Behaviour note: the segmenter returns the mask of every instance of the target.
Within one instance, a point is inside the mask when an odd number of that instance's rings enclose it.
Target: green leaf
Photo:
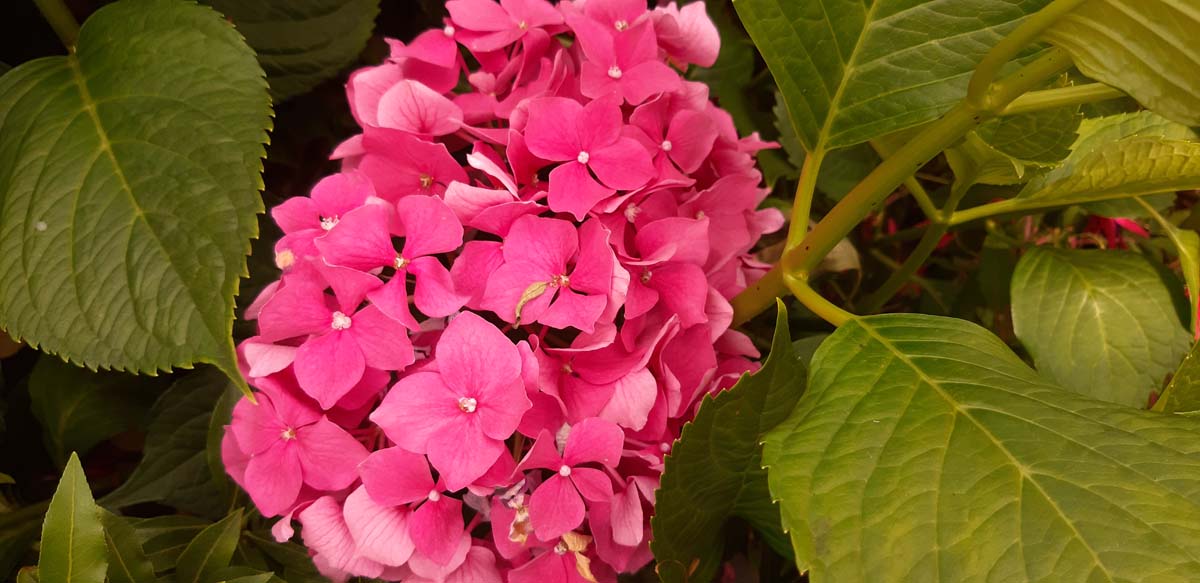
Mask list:
[[[880,157],[872,147],[866,143],[830,151],[823,158],[816,184],[818,190],[834,201],[839,201],[877,166],[881,163]],[[780,134],[778,140],[788,157],[788,161],[794,168],[790,177],[795,178],[807,155],[797,136],[781,94],[777,91],[773,112],[775,116],[775,126]]]
[[[266,583],[279,580],[275,576],[273,572],[265,572],[255,569],[243,566],[231,566],[216,571],[212,576],[212,580],[225,583]]]
[[[1054,108],[1036,112],[998,117],[983,123],[975,132],[985,142],[1000,153],[1027,163],[1049,165],[1062,161],[1068,156],[1077,137],[1077,131],[1083,118],[1077,106]]]
[[[1152,391],[1157,391],[1188,350],[1190,339],[1172,302],[1172,293],[1153,264],[1143,256],[1127,252],[1092,250],[1067,250],[1040,247],[1032,249],[1019,261],[1011,283],[1013,329],[1031,355],[1039,371],[1063,387],[1098,399],[1145,409]]]
[[[684,427],[681,436],[666,459],[652,524],[654,536],[650,545],[658,562],[657,571],[663,583],[711,580],[721,564],[725,522],[735,516],[744,518],[762,532],[765,539],[786,556],[788,550],[785,536],[780,528],[778,508],[771,503],[761,460],[761,440],[766,431],[783,420],[804,392],[805,368],[793,352],[788,329],[787,313],[782,302],[777,302],[776,328],[770,355],[760,371],[742,378],[734,387],[713,396],[706,396],[694,420]]]
[[[967,82],[980,58],[1025,16],[1040,9],[1048,0],[934,0],[916,3],[912,0],[739,0],[733,4],[783,92],[800,140],[809,151],[823,151],[860,142],[936,119],[965,96]]]
[[[710,68],[694,67],[689,71],[689,78],[706,84],[717,103],[731,115],[737,129],[744,135],[760,129],[755,120],[756,109],[748,97],[747,90],[750,86],[755,67],[755,53],[753,44],[738,25],[728,5],[724,3],[710,2],[705,5],[706,11],[718,29],[721,49],[716,62]]]
[[[324,583],[326,579],[318,572],[305,548],[294,542],[277,543],[269,532],[246,532],[245,537],[264,552],[274,561],[284,568],[284,579],[289,583]]]
[[[176,568],[176,577],[179,583],[202,583],[213,580],[213,574],[228,566],[238,542],[242,526],[242,509],[239,508],[222,520],[204,529],[196,537],[185,549],[180,556]]]
[[[839,328],[818,351],[811,368],[809,389],[791,417],[767,435],[764,453],[771,491],[781,504],[783,521],[801,563],[811,565],[811,581],[847,583],[884,581],[971,582],[1200,581],[1200,420],[1134,410],[1067,393],[1035,373],[990,332],[966,321],[932,316],[891,314],[854,319]]]
[[[379,0],[274,0],[247,2],[243,0],[202,0],[231,18],[250,46],[257,52],[259,61],[266,72],[272,95],[281,100],[300,94],[333,77],[356,60],[370,38],[379,9]]]
[[[44,430],[44,440],[48,451],[57,464],[62,465],[73,451],[83,455],[98,443],[119,433],[136,427],[144,418],[161,383],[155,379],[118,373],[94,372],[68,364],[55,357],[43,356],[38,360],[29,379],[29,388],[32,411]]]
[[[23,558],[30,553],[32,546],[40,531],[48,505],[45,501],[38,504],[24,507],[0,514],[0,573],[10,573],[21,563]]]
[[[208,361],[239,380],[231,332],[234,302],[250,241],[257,233],[257,213],[262,211],[260,171],[272,111],[261,69],[235,29],[211,9],[173,0],[124,0],[101,8],[83,25],[76,50],[70,56],[41,58],[19,66],[0,78],[0,272],[7,274],[0,286],[0,327],[42,349],[87,366],[152,373]]]
[[[39,583],[39,578],[38,569],[35,565],[34,566],[21,568],[17,574],[16,583]]]
[[[126,519],[102,509],[100,515],[103,525],[109,560],[107,574],[109,583],[141,583],[154,580],[154,569],[144,550],[135,530]]]
[[[152,420],[148,429],[143,458],[127,481],[100,501],[107,507],[122,507],[153,501],[171,505],[179,509],[208,516],[222,516],[228,508],[228,501],[223,498],[220,485],[215,484],[209,465],[207,450],[210,425],[217,404],[230,382],[213,369],[204,369],[178,379],[156,402],[150,414]]]
[[[1195,343],[1174,374],[1170,383],[1155,404],[1152,410],[1167,413],[1190,413],[1200,411],[1200,343]]]
[[[1030,181],[1016,198],[1019,205],[1029,208],[1073,204],[1195,188],[1200,187],[1200,144],[1195,133],[1188,128],[1168,121],[1149,111],[1101,118],[1087,119],[1080,124],[1079,138],[1072,147],[1072,152],[1059,167]]]
[[[77,454],[72,454],[46,513],[42,529],[41,553],[38,565],[39,578],[42,583],[104,583],[108,561],[100,510],[93,498]]]
[[[144,549],[156,572],[161,572],[173,569],[186,546],[205,528],[210,525],[210,521],[183,515],[170,515],[141,520],[133,524]]]
[[[1200,62],[1200,50],[1195,41],[1193,31],[1200,29],[1200,14],[1193,0],[1092,0],[1083,3],[1060,19],[1044,33],[1044,40],[1064,48],[1084,74],[1120,89],[1151,109],[1182,124],[1200,125],[1200,76],[1195,74]]]

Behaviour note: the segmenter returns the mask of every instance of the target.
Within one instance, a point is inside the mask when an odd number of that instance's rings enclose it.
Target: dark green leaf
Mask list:
[[[0,293],[0,326],[33,345],[83,365],[151,373],[208,361],[239,380],[231,332],[234,302],[250,241],[257,233],[257,214],[262,210],[260,173],[271,109],[262,70],[236,30],[211,9],[173,0],[124,0],[101,8],[83,25],[76,50],[69,56],[43,58],[25,63],[0,78],[0,270],[6,274]]]
[[[268,583],[274,581],[278,581],[273,572],[265,572],[255,569],[243,566],[231,566],[219,570],[212,574],[212,580],[227,583]]]
[[[0,515],[0,574],[11,573],[20,563],[23,557],[30,553],[33,543],[39,534],[48,502],[41,503],[17,509]]]
[[[1177,314],[1171,297],[1172,293],[1153,264],[1142,256],[1127,252],[1092,250],[1067,250],[1042,247],[1031,249],[1019,262],[1011,283],[1013,329],[1033,358],[1038,370],[1065,388],[1105,401],[1145,408],[1152,391],[1157,391],[1187,352],[1190,339]]]
[[[23,567],[17,574],[16,583],[39,583],[39,578],[38,567]]]
[[[245,536],[255,545],[262,550],[274,561],[284,568],[284,579],[289,583],[324,583],[325,579],[317,570],[305,548],[294,542],[276,543],[270,532],[247,532]]]
[[[1187,125],[1200,125],[1200,76],[1195,75],[1200,53],[1192,32],[1200,27],[1200,15],[1194,0],[1093,0],[1082,4],[1060,19],[1045,34],[1044,39],[1067,50],[1080,70],[1088,76],[1118,88],[1164,116]]]
[[[156,379],[119,373],[95,372],[68,364],[55,357],[47,355],[39,358],[29,379],[29,388],[32,412],[43,428],[46,447],[54,460],[61,466],[72,451],[85,455],[96,444],[121,432],[135,427],[142,422],[161,383]]]
[[[257,53],[270,85],[272,95],[281,100],[306,92],[320,83],[333,77],[356,60],[370,38],[379,9],[379,0],[261,0],[250,2],[242,0],[202,0],[232,19],[238,29]]]
[[[242,510],[239,508],[222,520],[204,529],[196,537],[185,549],[179,557],[176,568],[176,577],[179,583],[204,583],[214,580],[213,575],[229,565],[238,542],[242,526]]]
[[[109,583],[141,583],[154,580],[154,569],[143,548],[136,531],[124,518],[101,509],[101,518],[103,525],[109,560],[107,575]]]
[[[656,497],[657,505],[652,524],[654,535],[651,545],[658,563],[657,572],[664,583],[711,580],[721,563],[725,521],[735,516],[744,518],[762,532],[765,539],[786,555],[787,549],[786,537],[780,529],[778,508],[771,503],[761,460],[761,438],[767,431],[786,417],[804,391],[805,369],[793,352],[787,324],[787,314],[782,302],[777,302],[778,312],[770,356],[759,372],[742,378],[734,387],[715,396],[706,396],[694,420],[686,426],[665,461],[665,470]]]
[[[967,81],[980,58],[1024,17],[1045,5],[1047,0],[935,0],[917,3],[910,0],[737,0],[737,12],[766,61],[782,91],[801,143],[811,152],[851,145],[933,120],[964,97]]]
[[[881,163],[880,157],[872,147],[864,143],[831,151],[824,156],[817,178],[816,188],[834,201],[839,201],[877,166]],[[779,142],[788,156],[788,160],[795,168],[791,177],[798,175],[798,170],[803,164],[806,153],[797,136],[781,95],[777,92],[774,110],[776,127],[780,133]]]
[[[204,369],[178,379],[159,399],[150,413],[152,418],[148,431],[142,460],[126,482],[101,500],[105,506],[122,507],[144,502],[155,501],[171,505],[179,509],[208,516],[221,516],[228,510],[227,501],[221,495],[220,487],[215,484],[209,465],[207,450],[210,425],[216,405],[230,382],[213,369]]]
[[[809,566],[811,581],[847,583],[886,581],[999,582],[1200,581],[1200,420],[1135,410],[1072,394],[1044,380],[988,331],[965,321],[931,316],[894,314],[853,319],[839,328],[818,351],[811,370],[809,390],[790,418],[768,434],[764,451],[772,494],[780,501],[784,527],[790,532],[800,564]]]
[[[41,553],[38,565],[39,578],[42,583],[104,583],[108,561],[100,510],[93,498],[77,455],[72,453],[47,511],[42,529]]]

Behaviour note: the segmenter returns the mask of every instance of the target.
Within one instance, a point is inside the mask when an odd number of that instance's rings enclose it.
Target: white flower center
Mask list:
[[[520,21],[518,24],[518,28],[521,30],[527,30],[528,26],[527,22],[525,21]]]
[[[476,399],[468,397],[463,397],[458,400],[458,406],[460,410],[466,413],[472,413],[476,411],[478,403]]]
[[[629,29],[629,23],[625,20],[618,20],[614,22],[614,28],[618,31],[623,31]]]
[[[619,66],[613,65],[607,72],[608,76],[613,79],[619,79],[622,77],[623,73]]]
[[[662,453],[666,453],[670,452],[672,446],[668,443],[664,442],[662,444],[661,442],[659,448]]]
[[[672,142],[669,140],[665,140],[661,143],[661,147],[663,151],[669,152],[672,150],[673,146]]]
[[[295,429],[291,427],[287,427],[281,432],[280,437],[284,440],[290,440],[295,439],[296,435]]]
[[[558,474],[563,477],[569,477],[572,471],[571,467],[564,464],[558,469]]]
[[[695,218],[699,220],[701,219],[705,219],[706,218],[706,214],[702,211],[697,211],[695,214]]]
[[[563,274],[553,276],[549,283],[550,286],[558,288],[565,288],[569,287],[570,281],[569,276]]]
[[[431,490],[427,497],[429,501],[434,502],[440,500],[441,494],[436,490]]]
[[[275,263],[278,268],[283,270],[288,268],[295,264],[295,256],[293,252],[286,249],[275,255]]]
[[[558,542],[553,548],[553,552],[558,555],[562,555],[566,553],[568,549],[563,541]]]
[[[443,29],[444,35],[448,37],[453,37],[457,30],[451,25],[446,25]]]
[[[320,224],[322,229],[328,231],[335,227],[340,219],[335,216],[333,217],[322,217],[320,220]]]
[[[403,270],[411,262],[398,254],[397,255],[394,260],[393,264],[396,270]]]
[[[630,222],[634,222],[637,216],[641,213],[642,209],[635,204],[631,204],[625,209],[624,214],[625,218]]]
[[[590,160],[590,154],[586,151],[582,151],[578,154],[576,159],[578,163],[583,164],[588,164]]]
[[[645,284],[651,280],[652,276],[652,272],[649,270],[644,270],[640,277],[642,283]]]
[[[331,328],[335,330],[345,330],[350,328],[352,324],[351,317],[340,311],[335,311],[332,316]]]

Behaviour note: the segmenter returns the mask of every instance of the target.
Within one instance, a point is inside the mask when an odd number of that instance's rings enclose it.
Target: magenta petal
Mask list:
[[[718,135],[718,128],[705,112],[695,111],[682,111],[672,119],[665,139],[672,145],[668,156],[686,173],[694,173],[708,156]]]
[[[375,577],[382,573],[383,569],[382,565],[358,555],[357,548],[345,522],[342,506],[331,496],[323,496],[299,513],[298,518],[302,525],[302,536],[305,546],[317,553],[317,560],[338,571],[347,573],[352,572],[360,576]]]
[[[325,217],[340,217],[363,205],[367,199],[375,194],[373,185],[365,176],[356,171],[347,171],[328,176],[320,180],[313,188],[310,195],[321,215]]]
[[[309,280],[293,278],[285,278],[284,283],[264,306],[259,316],[260,335],[264,341],[271,342],[299,336],[304,336],[328,330],[331,323],[332,313],[325,301],[325,295],[320,285]]]
[[[517,22],[526,22],[529,27],[541,27],[563,23],[563,17],[557,8],[545,0],[500,0],[501,4]]]
[[[295,446],[282,440],[277,440],[275,444],[267,450],[252,456],[247,464],[244,479],[244,487],[259,510],[265,516],[273,516],[283,514],[295,503],[302,485],[302,475],[300,463]]]
[[[467,427],[463,424],[454,427],[453,438],[447,435],[431,438],[428,444],[428,454],[430,462],[439,473],[440,478],[448,490],[452,491],[464,488],[486,473],[505,451],[504,442],[487,436],[477,427]]]
[[[253,342],[249,340],[242,344],[242,349],[249,367],[248,377],[260,377],[269,375],[282,370],[294,362],[296,347],[269,343]]]
[[[437,563],[443,565],[450,562],[458,549],[464,530],[462,515],[462,504],[459,500],[445,496],[439,496],[437,500],[430,500],[421,505],[411,516],[409,522],[409,531],[417,551]]]
[[[572,468],[570,479],[584,498],[592,502],[609,502],[613,495],[611,480],[603,471],[597,469],[584,467]]]
[[[581,525],[585,515],[584,503],[574,485],[567,479],[555,473],[539,486],[531,496],[529,507],[530,519],[537,537],[542,540],[551,540]]]
[[[581,221],[596,204],[614,194],[614,190],[597,183],[592,177],[585,166],[574,160],[560,165],[551,171],[549,178],[550,186],[548,201],[550,208],[557,212],[568,212]],[[624,182],[624,178],[617,181]],[[645,150],[638,145],[639,149]]]
[[[621,81],[622,91],[627,101],[632,104],[637,105],[656,95],[675,91],[680,87],[681,83],[679,75],[667,65],[656,60],[652,60],[640,64],[624,72]]]
[[[460,247],[463,239],[463,228],[452,210],[439,197],[404,197],[396,204],[396,211],[399,221],[405,228],[405,239],[402,255],[409,260],[422,256],[452,251]]]
[[[617,261],[609,244],[610,232],[598,220],[589,220],[578,229],[579,252],[575,267],[570,276],[571,289],[587,293],[609,295],[613,286],[613,272]]]
[[[611,511],[610,515],[613,539],[617,544],[625,546],[635,546],[641,544],[645,533],[643,508],[637,486],[629,482],[627,486],[622,492],[616,494],[612,499]]]
[[[386,506],[398,506],[419,501],[428,496],[435,486],[426,458],[422,455],[412,453],[398,447],[390,447],[373,452],[360,464],[358,469],[367,492],[376,503]]]
[[[379,66],[363,68],[351,74],[346,86],[348,99],[352,113],[360,125],[367,126],[374,126],[379,125],[377,114],[380,98],[387,90],[404,78],[401,67],[391,63],[387,63]]]
[[[650,154],[641,143],[632,138],[622,137],[613,144],[593,152],[588,165],[604,185],[619,190],[631,190],[643,186],[654,176],[655,172]]]
[[[450,100],[421,83],[411,80],[401,80],[391,87],[381,96],[378,106],[378,125],[424,135],[441,136],[455,132],[462,126],[463,111]]]
[[[482,188],[458,182],[454,182],[448,185],[444,194],[445,204],[451,208],[464,224],[470,225],[475,218],[486,209],[499,205],[513,202],[515,198],[513,193],[507,190],[501,190]]]
[[[325,418],[313,424],[296,430],[296,440],[305,482],[316,489],[325,490],[338,490],[346,487],[358,479],[357,468],[358,464],[367,458],[368,453],[364,446],[343,429]]]
[[[294,369],[298,383],[304,391],[318,401],[325,410],[332,407],[361,379],[366,366],[364,356],[353,336],[345,330],[333,330],[326,334],[309,339],[297,350]]]
[[[414,260],[407,268],[415,277],[414,301],[417,308],[426,316],[439,318],[451,315],[460,309],[465,303],[467,298],[458,294],[455,290],[451,274],[438,260],[432,257],[421,257]]]
[[[563,455],[564,464],[575,466],[587,462],[596,462],[614,468],[620,459],[625,434],[616,424],[597,418],[588,418],[572,426]]]
[[[403,565],[413,553],[415,547],[408,531],[409,512],[407,508],[398,508],[377,504],[363,487],[359,487],[347,497],[344,503],[344,517],[349,531],[361,556],[386,565],[397,566]]]
[[[649,370],[643,368],[616,381],[611,398],[599,413],[599,417],[635,431],[642,429],[646,424],[648,417],[657,397],[657,381]]]
[[[641,316],[653,308],[659,301],[659,293],[654,289],[643,284],[640,277],[636,277],[630,282],[625,303],[625,316],[627,319]],[[646,271],[642,273],[650,273],[652,272]],[[640,274],[636,273],[633,275],[637,276]]]
[[[525,35],[526,31],[515,27],[505,30],[499,31],[485,35],[467,42],[470,49],[474,51],[495,51],[507,47],[515,42]]]
[[[402,377],[386,395],[380,405],[370,416],[371,421],[380,426],[391,440],[404,449],[416,453],[425,453],[427,443],[431,437],[444,432],[448,424],[462,413],[457,406],[458,396],[445,385],[440,374],[433,372],[415,372]]]
[[[591,154],[600,149],[610,145],[617,141],[621,134],[621,129],[624,124],[621,109],[620,99],[615,96],[605,96],[589,102],[581,111],[578,121],[581,148]]]
[[[385,315],[378,307],[370,305],[355,313],[352,319],[353,325],[348,331],[352,334],[362,353],[367,366],[383,370],[393,371],[402,370],[415,360],[407,329],[400,322]]]
[[[574,257],[578,249],[578,234],[575,226],[569,221],[528,216],[518,219],[513,225],[504,243],[504,253],[507,261],[527,262],[535,266],[537,276],[548,275],[552,276],[565,274],[568,261]]]
[[[443,380],[462,395],[476,398],[485,403],[489,396],[502,391],[523,390],[518,382],[521,377],[521,360],[516,346],[493,325],[477,315],[469,312],[464,312],[452,320],[437,343],[435,354]]]
[[[640,63],[648,61],[657,61],[658,53],[658,47],[653,23],[644,21],[621,34],[615,36],[614,51],[617,61],[625,68],[630,68]],[[678,80],[678,74],[672,75]]]
[[[702,269],[692,264],[671,262],[663,265],[655,269],[648,285],[654,288],[659,294],[661,302],[674,313],[679,315],[682,326],[687,328],[707,321],[705,309],[707,297],[708,283]]]
[[[371,303],[381,311],[386,316],[395,320],[414,332],[420,329],[419,324],[412,315],[410,310],[406,285],[406,278],[397,275],[381,286],[369,292],[367,296]]]
[[[574,160],[582,150],[581,138],[576,124],[584,109],[577,101],[560,97],[547,97],[533,100],[528,103],[527,108],[529,117],[524,133],[525,142],[530,152],[546,160]]]
[[[396,256],[389,229],[389,209],[381,204],[367,204],[348,213],[339,219],[338,223],[324,235],[316,239],[315,243],[325,260],[331,265],[351,268],[361,271],[367,271],[392,264]]]
[[[349,313],[355,310],[369,293],[383,285],[377,277],[368,273],[347,267],[336,267],[323,263],[316,263],[316,267],[329,284],[337,300],[338,305],[343,312]]]
[[[451,0],[446,3],[446,8],[455,24],[468,30],[489,32],[501,30],[512,27],[513,21],[505,9],[491,0]]]
[[[290,233],[306,229],[320,228],[320,217],[316,204],[308,197],[292,197],[272,209],[271,216],[284,233]]]
[[[472,545],[465,560],[461,566],[445,578],[444,583],[503,583],[503,579],[496,567],[495,554],[487,548]]]
[[[552,328],[561,329],[572,327],[587,333],[593,332],[595,325],[606,308],[608,301],[607,296],[595,295],[582,295],[566,289],[560,290],[553,302],[538,318],[539,322]]]
[[[526,454],[517,467],[518,471],[524,471],[535,468],[550,469],[556,471],[564,464],[557,450],[554,435],[544,429],[538,436],[531,449]]]
[[[635,239],[635,245],[644,262],[658,262],[671,260],[701,265],[705,263],[710,249],[708,231],[709,223],[707,219],[696,219],[681,217],[668,217],[649,223],[640,228]]]
[[[249,399],[243,398],[235,405],[230,428],[241,450],[250,456],[267,450],[280,440],[280,435],[287,427],[286,423],[280,419],[270,398],[263,394],[258,394],[258,403],[252,403]]]

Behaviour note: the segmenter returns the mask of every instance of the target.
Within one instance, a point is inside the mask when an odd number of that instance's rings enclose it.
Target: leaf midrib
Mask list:
[[[66,60],[72,74],[72,78],[80,94],[80,98],[99,139],[99,149],[107,156],[120,183],[120,190],[126,194],[134,210],[134,220],[142,223],[151,236],[182,286],[187,292],[187,297],[191,302],[194,314],[199,314],[201,322],[214,341],[216,346],[220,346],[224,337],[223,330],[214,330],[202,315],[201,300],[188,282],[188,278],[176,266],[174,258],[156,231],[146,218],[144,211],[136,197],[120,163],[112,149],[108,134],[100,120],[96,107],[98,103],[92,96],[87,84],[87,79],[82,70],[77,55],[69,55]],[[70,248],[70,259],[73,272],[75,259],[73,243]],[[73,200],[78,201],[81,192],[76,190]],[[72,231],[76,213],[72,212]],[[132,242],[133,232],[131,227],[129,238]],[[151,330],[138,322],[145,331]],[[78,281],[72,273],[71,281]]]

